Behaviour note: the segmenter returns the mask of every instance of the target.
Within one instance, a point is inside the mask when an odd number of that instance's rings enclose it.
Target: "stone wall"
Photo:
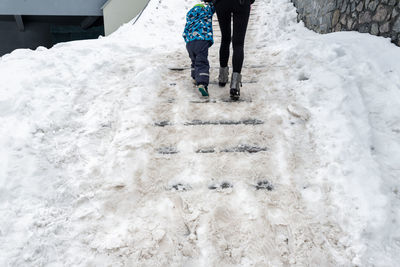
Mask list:
[[[292,0],[298,12],[298,20],[303,20],[307,27],[319,33],[325,33],[337,31],[348,31],[352,30],[391,38],[392,42],[400,46],[400,0]]]

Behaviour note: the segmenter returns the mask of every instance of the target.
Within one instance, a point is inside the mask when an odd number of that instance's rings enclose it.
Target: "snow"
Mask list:
[[[59,44],[51,49],[39,48],[34,51],[21,49],[0,58],[0,266],[337,266],[396,266],[400,259],[400,199],[398,178],[400,174],[400,49],[384,38],[352,32],[345,32],[320,35],[308,30],[296,20],[296,10],[288,0],[257,0],[253,8],[246,41],[244,80],[256,83],[244,83],[242,97],[249,102],[233,103],[191,103],[199,98],[191,83],[188,69],[181,72],[170,71],[167,67],[188,66],[189,61],[181,35],[187,10],[197,1],[152,0],[135,25],[126,24],[108,38]],[[262,119],[263,125],[219,125],[185,126],[186,122],[194,120],[212,121]],[[210,49],[212,80],[216,80],[220,31],[215,27],[216,44]],[[252,154],[219,152],[240,145],[267,147],[267,151]],[[210,85],[211,99],[220,100],[227,96],[229,90]],[[255,190],[254,184],[267,179],[273,186],[273,190]],[[232,188],[209,190],[210,185],[219,185],[224,182],[232,183]],[[164,155],[158,153],[159,148],[174,148],[178,154]],[[193,152],[202,148],[213,148],[217,153],[199,154]],[[155,122],[169,121],[171,125],[156,127]],[[170,189],[180,183],[186,192]]]

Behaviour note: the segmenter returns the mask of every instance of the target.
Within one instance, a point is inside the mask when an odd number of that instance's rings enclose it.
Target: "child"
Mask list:
[[[209,96],[208,90],[209,78],[209,70],[210,68],[208,58],[208,50],[214,42],[213,40],[212,17],[215,12],[215,8],[211,1],[212,0],[205,0],[206,4],[197,4],[187,13],[186,20],[186,24],[183,36],[185,40],[188,53],[191,60],[191,76],[195,81],[202,96]]]

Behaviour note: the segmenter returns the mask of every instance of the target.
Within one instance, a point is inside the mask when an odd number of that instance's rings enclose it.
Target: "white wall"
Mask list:
[[[103,10],[104,18],[105,34],[108,35],[115,31],[123,24],[128,22],[138,15],[145,6],[149,0],[110,0],[104,5]]]

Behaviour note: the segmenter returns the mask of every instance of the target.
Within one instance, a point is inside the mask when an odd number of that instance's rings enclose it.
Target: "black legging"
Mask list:
[[[250,12],[250,1],[244,1],[244,5],[240,5],[239,0],[219,0],[216,6],[216,11],[222,35],[222,38],[220,50],[220,67],[227,67],[229,59],[231,38],[233,45],[233,72],[241,73],[244,57],[244,43]],[[233,13],[233,37],[231,33],[231,19]]]

